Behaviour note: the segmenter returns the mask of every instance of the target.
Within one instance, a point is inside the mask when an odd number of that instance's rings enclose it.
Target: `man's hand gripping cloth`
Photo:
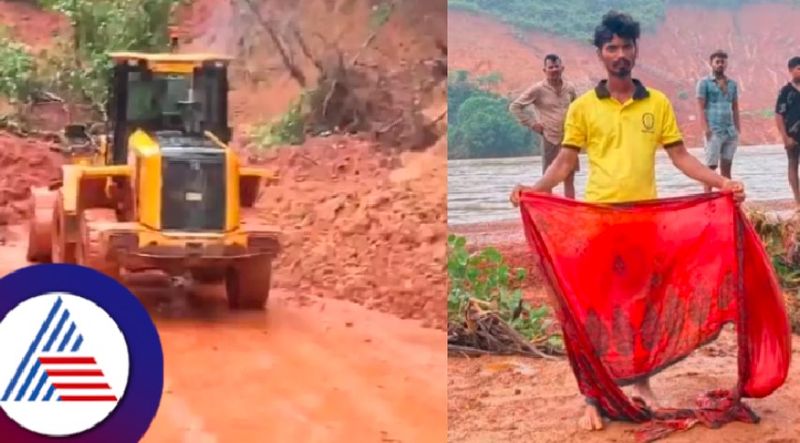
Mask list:
[[[585,203],[544,194],[522,193],[520,206],[526,238],[552,288],[570,362],[582,394],[601,408],[603,414],[611,419],[646,423],[637,433],[637,441],[651,441],[700,422],[715,428],[732,421],[758,422],[759,418],[739,399],[766,397],[783,384],[787,376],[791,355],[791,333],[780,287],[758,234],[728,192],[624,204],[604,205]],[[694,350],[716,338],[727,321],[735,324],[738,340],[738,383],[734,391],[716,390],[700,395],[696,409],[649,409],[639,398],[629,399],[619,387],[658,372],[688,356]]]

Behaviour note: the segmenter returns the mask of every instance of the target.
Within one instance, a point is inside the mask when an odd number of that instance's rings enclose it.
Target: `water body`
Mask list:
[[[508,201],[508,196],[514,185],[519,183],[531,185],[541,176],[541,157],[525,157],[519,158],[455,160],[448,161],[448,223],[452,225],[512,219],[519,216],[518,209],[513,208]],[[786,177],[786,155],[783,146],[778,145],[740,147],[734,159],[733,177],[745,183],[748,200],[772,200],[791,199],[792,195]],[[699,193],[703,191],[701,185],[687,177],[674,167],[665,152],[658,151],[656,158],[656,175],[659,197],[667,197]],[[576,176],[576,197],[582,200],[584,192],[589,164],[584,154],[580,156],[581,170]],[[689,149],[698,158],[703,159],[703,149]],[[562,187],[558,186],[554,191],[563,195]]]

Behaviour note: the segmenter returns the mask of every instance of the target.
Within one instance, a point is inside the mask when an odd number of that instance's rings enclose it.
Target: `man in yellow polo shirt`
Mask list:
[[[715,173],[689,153],[684,146],[671,103],[663,93],[647,86],[631,76],[638,50],[637,41],[640,35],[640,25],[626,14],[611,12],[604,16],[602,22],[595,31],[594,40],[598,56],[607,71],[607,79],[575,100],[570,106],[565,121],[565,134],[559,154],[540,180],[530,187],[517,185],[509,197],[513,205],[518,206],[520,191],[549,192],[566,178],[578,163],[578,151],[586,150],[590,170],[584,200],[597,203],[617,203],[657,199],[655,179],[655,152],[661,147],[666,150],[673,164],[687,176],[713,188],[732,191],[739,202],[745,198],[743,185]],[[579,425],[588,430],[602,429],[603,424],[598,407],[587,399],[588,405]],[[649,380],[645,379],[633,385],[637,393],[653,407],[658,405],[650,387]]]

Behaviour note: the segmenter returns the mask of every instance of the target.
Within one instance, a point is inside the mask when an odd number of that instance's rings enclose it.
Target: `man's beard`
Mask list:
[[[623,78],[627,77],[631,75],[633,63],[627,60],[622,60],[618,62],[613,64],[612,65],[611,74],[616,77]]]
[[[611,73],[614,77],[623,78],[629,77],[630,76],[632,71],[630,68],[626,67],[624,68],[620,68],[616,70],[612,70]]]

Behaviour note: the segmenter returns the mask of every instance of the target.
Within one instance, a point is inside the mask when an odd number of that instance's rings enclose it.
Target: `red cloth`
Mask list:
[[[758,236],[730,194],[711,194],[614,205],[591,204],[528,191],[521,196],[520,208],[526,237],[552,287],[557,299],[556,311],[562,327],[569,359],[582,394],[600,405],[604,414],[613,419],[649,423],[639,435],[640,441],[651,441],[675,430],[688,428],[699,421],[715,428],[731,420],[754,422],[759,418],[740,401],[740,397],[766,397],[785,382],[791,357],[791,334],[782,293],[768,257]],[[737,325],[739,383],[735,391],[712,391],[700,397],[697,409],[652,411],[640,402],[632,402],[618,386],[657,372],[682,359],[703,344],[715,339],[726,322]]]

